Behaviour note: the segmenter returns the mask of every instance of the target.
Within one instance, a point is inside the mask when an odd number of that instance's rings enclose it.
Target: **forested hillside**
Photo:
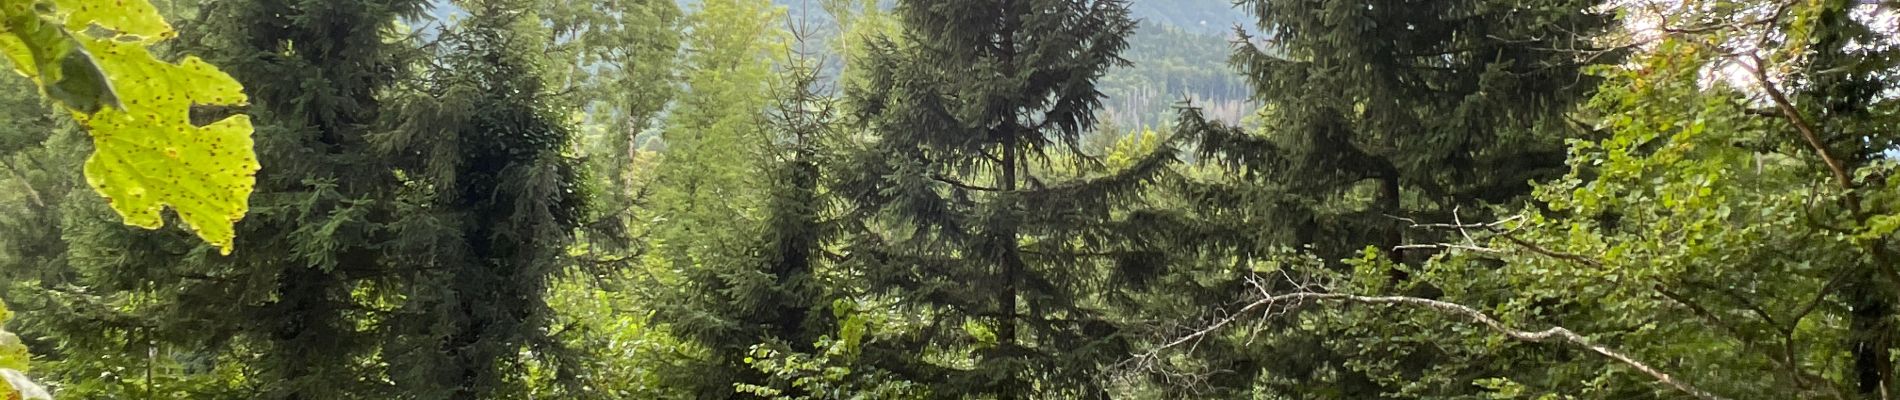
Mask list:
[[[1232,69],[1206,67],[1226,64],[1237,28],[1257,32],[1251,25],[1251,17],[1228,0],[1145,0],[1129,2],[1130,17],[1138,21],[1140,27],[1128,38],[1129,47],[1120,54],[1131,64],[1110,69],[1100,81],[1100,89],[1105,95],[1101,118],[1114,126],[1131,129],[1166,126],[1173,117],[1175,104],[1190,101],[1206,108],[1210,116],[1227,123],[1238,123],[1252,112],[1252,104],[1248,100],[1251,90]],[[773,0],[774,4],[785,7],[787,28],[811,35],[810,44],[799,47],[815,58],[839,58],[835,47],[828,45],[839,32],[836,21],[826,9],[824,0]],[[828,64],[827,76],[834,76],[843,68],[841,63]],[[888,10],[897,3],[880,0],[879,9]],[[696,0],[680,0],[681,7],[692,7]]]
[[[1850,0],[315,0],[0,0],[0,54],[15,72],[0,83],[0,400],[53,399],[873,399],[1890,399],[1900,360],[1900,178],[1900,2]]]
[[[1171,27],[1196,33],[1222,35],[1231,33],[1237,26],[1244,29],[1252,28],[1252,18],[1231,0],[1151,0],[1130,2],[1131,16],[1149,26],[1156,27]]]

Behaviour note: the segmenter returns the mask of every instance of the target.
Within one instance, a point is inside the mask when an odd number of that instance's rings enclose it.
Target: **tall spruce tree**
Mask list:
[[[62,227],[72,279],[44,291],[62,319],[48,322],[44,334],[63,338],[59,353],[77,367],[116,371],[128,365],[143,366],[146,374],[94,373],[82,386],[105,398],[169,395],[187,390],[199,397],[310,399],[373,396],[383,387],[378,366],[365,360],[378,348],[362,320],[377,307],[356,294],[391,274],[380,255],[375,223],[392,217],[381,201],[398,186],[384,167],[375,164],[365,137],[382,117],[380,95],[408,71],[397,54],[404,45],[385,40],[395,20],[417,16],[423,1],[231,1],[207,3],[199,22],[183,27],[187,45],[244,82],[257,126],[256,149],[262,164],[250,215],[237,227],[241,250],[227,257],[177,231],[138,231],[124,226],[99,202],[72,202]],[[176,379],[151,380],[178,374],[211,378],[192,388]],[[201,109],[208,117],[232,110]]]
[[[0,276],[11,284],[0,287],[0,297],[23,300],[7,295],[10,291],[7,286],[22,284],[38,284],[45,278],[54,286],[67,271],[64,266],[65,242],[60,239],[61,212],[67,195],[82,183],[79,174],[81,152],[68,154],[57,150],[75,146],[67,142],[85,139],[68,127],[61,126],[59,116],[43,106],[44,101],[38,97],[31,82],[22,77],[10,77],[0,81],[0,120],[0,146],[0,185],[4,185],[4,208],[0,208]]]
[[[90,151],[88,134],[42,101],[31,80],[16,76],[0,80],[6,94],[0,96],[0,126],[9,127],[0,131],[0,190],[0,234],[0,282],[0,301],[9,302],[13,309],[56,310],[61,306],[49,302],[44,290],[69,285],[75,276],[67,261],[67,242],[63,239],[65,215],[70,212],[90,212],[72,204],[96,201],[96,196],[85,188],[81,170],[84,159]],[[34,351],[34,374],[48,381],[73,377],[97,378],[102,369],[94,366],[116,360],[87,359],[84,351],[72,358],[71,349],[54,334],[65,315],[16,314],[7,328],[19,334],[19,343]],[[95,396],[112,390],[62,390],[62,395]]]
[[[808,300],[788,298],[787,285],[767,267],[769,250],[760,238],[772,229],[772,151],[778,142],[767,120],[776,79],[773,69],[789,44],[782,28],[783,12],[766,0],[704,0],[687,18],[689,28],[683,42],[684,87],[660,137],[666,144],[655,172],[654,206],[641,212],[650,218],[657,269],[679,280],[653,301],[657,319],[685,340],[704,349],[707,355],[683,366],[690,371],[673,383],[694,392],[701,398],[730,398],[738,396],[733,384],[760,380],[742,361],[749,346],[777,340],[793,341],[786,333],[804,321],[785,321],[781,314]]]
[[[1179,126],[1204,140],[1199,149],[1207,159],[1229,162],[1235,173],[1222,176],[1235,190],[1201,192],[1202,198],[1226,198],[1239,207],[1224,212],[1273,228],[1259,240],[1308,250],[1329,261],[1347,260],[1368,247],[1392,253],[1411,265],[1432,257],[1428,250],[1399,250],[1407,243],[1437,243],[1456,232],[1412,230],[1404,218],[1435,221],[1488,220],[1490,206],[1515,205],[1531,193],[1530,181],[1554,178],[1564,173],[1565,139],[1584,133],[1566,117],[1598,86],[1588,67],[1616,62],[1622,51],[1601,46],[1597,38],[1616,21],[1596,0],[1319,1],[1247,0],[1236,4],[1256,16],[1262,37],[1237,42],[1231,62],[1254,86],[1262,134],[1252,134],[1208,122],[1195,110],[1184,111]],[[1403,376],[1415,377],[1443,361],[1444,354],[1418,344],[1391,346],[1336,340],[1341,337],[1398,335],[1394,332],[1353,328],[1354,320],[1392,317],[1381,313],[1323,314],[1343,324],[1314,329],[1295,326],[1276,328],[1269,341],[1216,345],[1206,362],[1239,373],[1222,380],[1237,390],[1311,394],[1327,393],[1344,398],[1375,397],[1397,392],[1399,383],[1362,366],[1369,360],[1391,360]],[[1386,278],[1395,283],[1407,282],[1406,268],[1392,268]],[[1413,294],[1431,296],[1435,288],[1412,285]],[[1484,375],[1484,367],[1466,365],[1465,373]],[[1281,289],[1295,282],[1273,278]]]
[[[1090,180],[1058,181],[1053,171],[1064,163],[1087,163],[1078,149],[1078,138],[1095,124],[1101,97],[1094,84],[1108,69],[1127,63],[1117,56],[1134,26],[1123,1],[1009,0],[899,1],[894,12],[903,25],[901,35],[872,39],[854,61],[857,72],[847,93],[852,110],[874,136],[853,162],[844,168],[839,194],[856,202],[853,215],[860,227],[847,250],[864,277],[867,295],[887,297],[899,309],[911,312],[921,331],[893,343],[910,350],[872,356],[873,361],[912,380],[930,383],[935,395],[1010,398],[1105,397],[1100,366],[1121,355],[1118,335],[1092,296],[1107,285],[1067,245],[1083,240],[1078,232],[1110,222],[1104,206],[1128,195],[1154,168]]]
[[[401,397],[416,399],[467,399],[526,395],[524,357],[537,357],[570,382],[580,374],[567,352],[549,336],[552,314],[545,300],[550,280],[563,270],[576,228],[585,217],[587,189],[564,111],[551,92],[545,57],[549,44],[546,24],[533,13],[537,3],[530,0],[471,0],[456,3],[471,14],[443,33],[435,64],[421,82],[421,94],[406,101],[402,127],[372,140],[404,185],[396,211],[405,218],[389,224],[391,261],[408,267],[401,306],[391,311],[384,356]]]
[[[1404,243],[1405,225],[1394,217],[1447,219],[1454,209],[1482,214],[1484,205],[1511,202],[1530,192],[1529,181],[1554,177],[1563,172],[1564,139],[1577,132],[1563,117],[1601,81],[1585,72],[1586,67],[1616,62],[1619,50],[1602,48],[1596,40],[1615,21],[1598,0],[1321,1],[1250,0],[1237,3],[1256,17],[1263,37],[1238,44],[1231,62],[1253,84],[1268,147],[1277,151],[1256,169],[1288,199],[1278,225],[1294,227],[1293,244],[1312,245],[1328,258],[1344,258],[1370,244],[1387,250]]]

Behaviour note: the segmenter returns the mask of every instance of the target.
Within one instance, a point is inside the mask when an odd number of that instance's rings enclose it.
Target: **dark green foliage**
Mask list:
[[[214,60],[246,85],[257,126],[257,152],[268,168],[260,172],[250,215],[238,226],[245,250],[225,258],[176,231],[145,232],[121,226],[96,202],[72,203],[80,210],[64,220],[71,279],[46,285],[45,297],[62,308],[43,333],[60,338],[62,351],[54,354],[74,360],[109,360],[104,363],[75,363],[70,371],[131,365],[197,374],[253,377],[242,398],[331,398],[364,396],[377,391],[376,368],[360,359],[374,350],[372,335],[358,322],[371,307],[351,292],[390,273],[379,261],[370,220],[389,218],[376,199],[392,189],[394,181],[367,157],[366,134],[379,118],[378,93],[403,76],[394,55],[401,46],[384,43],[380,28],[418,11],[421,2],[315,2],[231,1],[206,4],[201,24],[189,26],[185,37],[196,51]],[[194,383],[179,380],[115,386],[109,381],[131,382],[135,374],[109,375],[76,395],[129,397],[188,390],[206,397],[219,397],[216,379]],[[227,362],[244,366],[227,370]]]
[[[891,296],[900,309],[915,313],[922,330],[902,340],[903,347],[934,349],[926,354],[886,354],[880,362],[913,380],[932,383],[936,395],[1017,398],[1098,397],[1104,395],[1101,367],[1120,356],[1121,342],[1101,309],[1087,299],[1101,285],[1078,258],[1061,256],[1070,241],[1083,239],[1093,225],[1107,222],[1106,205],[1126,198],[1154,169],[1139,171],[1131,178],[1055,183],[1054,167],[1084,159],[1076,150],[1080,136],[1092,127],[1102,98],[1094,83],[1109,69],[1126,63],[1118,56],[1134,26],[1123,1],[900,1],[894,14],[904,23],[902,36],[875,40],[858,66],[864,73],[862,84],[846,88],[857,115],[877,136],[869,147],[845,168],[841,195],[854,201],[860,230],[848,250],[860,263],[868,295]]]
[[[250,113],[264,167],[231,257],[180,230],[129,229],[89,192],[78,169],[91,143],[17,79],[1,81],[0,148],[0,294],[19,316],[10,325],[36,354],[31,372],[64,399],[668,399],[1639,398],[1876,398],[1893,385],[1900,181],[1894,181],[1899,69],[1890,10],[1852,1],[1683,0],[1619,13],[1662,33],[1626,35],[1601,0],[703,0],[212,0],[163,2],[184,33],[176,49],[206,56],[244,82],[253,104],[199,114]],[[1561,325],[1585,343],[1497,334],[1508,326],[1534,332]],[[1242,309],[1254,300],[1295,292],[1312,301]],[[1183,96],[1198,99],[1163,116],[1156,109]],[[1350,295],[1407,296],[1400,302],[1350,300]],[[1226,20],[1250,13],[1254,26],[1230,30]],[[1470,309],[1498,320],[1474,324]]]
[[[700,398],[737,398],[736,383],[759,383],[763,378],[743,361],[752,346],[766,343],[808,345],[813,337],[804,327],[811,307],[818,303],[810,276],[817,237],[809,234],[811,206],[792,191],[815,190],[813,181],[788,181],[791,151],[780,146],[793,136],[785,127],[771,122],[766,113],[783,100],[773,91],[778,78],[774,71],[785,48],[782,15],[765,0],[712,0],[699,3],[686,19],[690,30],[683,38],[682,77],[685,84],[660,136],[666,147],[655,155],[650,202],[637,211],[644,230],[649,232],[652,256],[641,267],[664,283],[649,300],[654,320],[689,345],[694,354],[666,384]]]
[[[551,279],[563,269],[567,248],[584,216],[586,196],[579,160],[569,157],[573,136],[544,81],[542,54],[549,44],[535,31],[541,21],[523,18],[520,10],[533,6],[533,1],[464,1],[471,16],[443,35],[437,70],[430,71],[419,96],[409,99],[403,128],[374,140],[405,182],[398,210],[404,218],[389,225],[391,261],[410,268],[402,305],[391,311],[385,356],[404,399],[460,399],[510,397],[521,393],[522,354],[537,354],[555,360],[554,367],[563,378],[577,374],[558,357],[565,352],[548,337],[552,315],[545,298]]]
[[[765,193],[766,216],[760,223],[758,237],[740,243],[747,256],[719,263],[703,263],[685,272],[685,290],[660,299],[661,317],[679,324],[674,328],[686,337],[712,350],[713,357],[695,378],[705,387],[701,397],[731,397],[734,383],[760,384],[768,381],[749,363],[754,345],[812,354],[819,339],[833,330],[833,317],[820,269],[825,266],[825,246],[837,240],[824,217],[829,199],[820,194],[824,172],[819,166],[826,141],[835,140],[838,127],[830,100],[813,91],[819,75],[810,65],[798,65],[783,76],[791,82],[787,91],[775,94],[775,108],[767,125],[774,137],[770,160],[762,164],[767,178],[758,189]],[[729,382],[712,377],[732,377]]]
[[[1246,206],[1231,211],[1278,231],[1264,240],[1311,251],[1326,261],[1351,258],[1368,247],[1391,252],[1411,264],[1430,258],[1429,250],[1399,250],[1401,244],[1440,242],[1451,232],[1412,231],[1405,220],[1489,220],[1488,206],[1512,204],[1531,192],[1529,183],[1564,173],[1565,138],[1578,132],[1565,117],[1598,83],[1585,69],[1618,61],[1618,50],[1598,48],[1593,39],[1612,26],[1613,17],[1596,11],[1598,0],[1562,0],[1526,2],[1470,1],[1293,1],[1257,0],[1239,2],[1257,18],[1262,36],[1237,43],[1232,62],[1253,85],[1263,135],[1252,135],[1210,125],[1197,113],[1185,113],[1179,127],[1202,138],[1201,157],[1239,173],[1237,191],[1219,196],[1245,200]],[[1271,339],[1252,345],[1262,353],[1209,353],[1242,358],[1211,363],[1255,363],[1273,393],[1329,393],[1330,397],[1361,398],[1395,392],[1399,387],[1349,360],[1390,360],[1408,377],[1446,359],[1431,349],[1394,348],[1382,351],[1371,345],[1330,346],[1310,336],[1335,337],[1356,333],[1328,329],[1276,330]],[[1398,267],[1386,272],[1392,282],[1406,282],[1408,273]],[[1436,289],[1422,285],[1405,293],[1431,296]],[[1383,314],[1354,314],[1348,319],[1373,318]]]
[[[1254,84],[1268,138],[1284,153],[1286,166],[1259,169],[1308,206],[1284,214],[1313,219],[1303,236],[1326,239],[1317,248],[1324,257],[1340,258],[1368,243],[1387,248],[1400,244],[1401,226],[1387,215],[1430,218],[1446,215],[1458,206],[1473,211],[1528,193],[1530,180],[1547,179],[1563,171],[1564,137],[1572,132],[1562,116],[1595,87],[1596,78],[1587,75],[1584,67],[1615,62],[1617,51],[1597,48],[1592,39],[1611,27],[1612,17],[1594,10],[1599,0],[1555,0],[1528,2],[1462,1],[1312,2],[1259,0],[1241,4],[1256,15],[1265,37],[1237,47],[1233,62]],[[1364,206],[1341,205],[1341,198],[1367,198]]]
[[[1782,147],[1809,147],[1828,165],[1836,184],[1848,192],[1839,207],[1845,212],[1835,217],[1845,221],[1848,226],[1880,226],[1878,214],[1888,209],[1893,187],[1880,187],[1891,178],[1880,172],[1888,169],[1900,137],[1892,131],[1897,57],[1900,53],[1887,33],[1856,16],[1860,1],[1820,1],[1811,12],[1814,26],[1805,55],[1811,60],[1803,66],[1802,81],[1789,85],[1794,99],[1774,99],[1802,105],[1789,120],[1812,142],[1804,143],[1789,134],[1782,142]],[[1893,262],[1900,259],[1900,247],[1890,231],[1872,235],[1862,231],[1861,252],[1864,258],[1838,268],[1848,281],[1835,295],[1850,311],[1848,341],[1854,363],[1845,373],[1853,378],[1854,392],[1864,397],[1886,396],[1897,379],[1892,353],[1900,341],[1900,327],[1894,326],[1895,294],[1900,292],[1900,282],[1891,278]]]
[[[375,350],[373,333],[359,327],[360,310],[376,308],[351,294],[363,285],[373,285],[395,269],[378,255],[383,238],[374,225],[391,217],[387,200],[397,185],[385,168],[369,158],[368,134],[383,116],[379,95],[402,79],[401,44],[385,44],[379,28],[418,14],[424,1],[322,2],[233,1],[208,5],[203,45],[212,58],[239,79],[251,97],[260,162],[269,166],[261,172],[251,214],[238,227],[244,251],[223,258],[175,239],[134,232],[100,221],[94,222],[110,236],[139,241],[139,245],[86,244],[89,248],[143,250],[149,254],[120,254],[116,259],[148,265],[101,265],[99,271],[149,270],[154,274],[110,274],[105,286],[125,290],[146,287],[179,291],[174,297],[185,315],[166,316],[159,321],[200,321],[176,328],[184,346],[259,346],[257,366],[266,398],[315,399],[366,395],[377,387],[374,370],[360,359]]]
[[[71,276],[63,282],[44,282],[47,304],[59,306],[39,332],[59,338],[64,351],[47,352],[50,357],[100,361],[56,363],[55,369],[84,376],[89,369],[145,368],[148,374],[89,373],[108,382],[89,383],[74,395],[142,398],[143,393],[192,393],[192,397],[330,399],[398,396],[400,398],[486,398],[519,387],[515,367],[524,347],[540,343],[547,314],[542,293],[581,216],[582,182],[577,163],[562,154],[569,149],[559,113],[541,98],[540,75],[523,66],[533,62],[496,56],[519,50],[504,18],[478,19],[465,35],[456,35],[443,63],[451,72],[424,69],[427,80],[414,81],[413,43],[391,40],[397,20],[415,18],[425,2],[324,2],[224,1],[205,4],[202,23],[191,26],[185,37],[195,52],[206,55],[242,81],[252,98],[258,154],[265,165],[249,215],[239,226],[241,249],[227,258],[175,231],[144,232],[116,224],[102,205],[75,203],[91,212],[76,212],[64,225]],[[433,114],[427,129],[389,128],[420,117],[388,112],[387,99],[405,88],[458,97],[479,112],[462,121],[446,121]]]
[[[55,281],[64,264],[65,243],[60,238],[61,207],[68,193],[79,187],[79,156],[59,153],[48,149],[72,147],[71,141],[85,141],[83,135],[60,125],[58,115],[46,108],[34,91],[32,83],[23,77],[7,77],[0,84],[0,126],[7,127],[0,134],[0,180],[6,183],[0,191],[6,193],[5,207],[0,209],[0,261],[0,278],[10,282],[36,282],[43,274]],[[0,286],[0,297],[9,297],[7,286]]]

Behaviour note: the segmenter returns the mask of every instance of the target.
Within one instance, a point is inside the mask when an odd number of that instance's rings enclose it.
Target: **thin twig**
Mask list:
[[[1161,352],[1180,345],[1196,343],[1211,334],[1258,310],[1278,304],[1289,304],[1282,310],[1289,310],[1311,302],[1330,301],[1365,304],[1409,306],[1463,317],[1483,325],[1512,339],[1535,343],[1562,342],[1576,345],[1616,361],[1651,376],[1656,381],[1702,400],[1719,400],[1724,398],[1695,387],[1625,353],[1594,342],[1563,327],[1553,327],[1540,331],[1529,331],[1514,329],[1476,309],[1459,304],[1422,298],[1401,296],[1362,296],[1334,293],[1298,292],[1267,297],[1249,304],[1231,316],[1220,320],[1210,326],[1164,344],[1137,358],[1151,361]]]
[[[1854,186],[1851,178],[1843,164],[1834,157],[1821,139],[1816,128],[1793,104],[1788,98],[1772,81],[1767,75],[1765,61],[1757,55],[1749,53],[1748,57],[1754,62],[1751,66],[1744,63],[1743,67],[1751,72],[1753,76],[1781,112],[1792,122],[1803,137],[1828,167],[1838,185],[1844,190],[1852,190]]]
[[[1464,250],[1487,253],[1500,253],[1503,251],[1496,249],[1470,245],[1465,245],[1449,243],[1432,243],[1428,244],[1413,244],[1394,246],[1392,250],[1423,249],[1455,249]]]
[[[46,204],[40,194],[27,179],[18,172],[10,163],[3,159],[0,159],[0,167],[4,167],[13,178],[18,181],[35,205],[45,209]]]

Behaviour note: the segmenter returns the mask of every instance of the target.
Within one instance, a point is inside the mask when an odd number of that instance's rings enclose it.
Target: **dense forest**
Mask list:
[[[0,0],[0,53],[15,73],[0,82],[0,400],[32,399],[1892,399],[1900,355],[1900,22],[1900,1],[1855,0]]]

